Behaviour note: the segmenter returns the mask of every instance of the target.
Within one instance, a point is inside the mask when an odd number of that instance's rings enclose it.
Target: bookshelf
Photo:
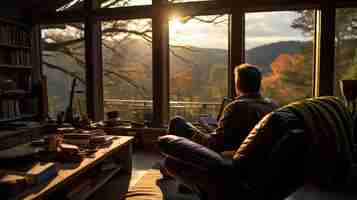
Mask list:
[[[27,24],[20,23],[15,20],[0,18],[0,123],[1,123],[19,120],[25,120],[35,116],[32,110],[32,106],[34,95],[32,95],[32,74],[33,68],[31,58],[31,27],[26,25]]]

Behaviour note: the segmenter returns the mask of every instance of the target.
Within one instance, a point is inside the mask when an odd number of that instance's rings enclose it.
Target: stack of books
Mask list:
[[[77,133],[67,133],[63,134],[63,143],[65,143],[79,146],[80,147],[95,147],[106,146],[111,144],[113,139],[117,137],[116,136],[106,135],[106,134],[103,130],[99,129],[96,130],[86,131],[85,131]]]

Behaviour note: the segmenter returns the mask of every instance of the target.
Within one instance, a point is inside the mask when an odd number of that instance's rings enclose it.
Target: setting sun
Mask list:
[[[169,23],[170,27],[170,34],[176,34],[183,30],[185,26],[185,24],[181,22],[180,17],[176,17],[176,16],[172,18]]]

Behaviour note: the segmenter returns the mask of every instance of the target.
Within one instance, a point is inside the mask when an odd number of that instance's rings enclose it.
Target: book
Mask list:
[[[53,162],[37,162],[27,166],[22,166],[16,167],[13,169],[6,169],[0,170],[0,174],[6,174],[7,176],[18,177],[22,177],[26,180],[26,184],[29,185],[38,184],[43,183],[51,179],[57,175],[59,170],[57,164]]]
[[[26,176],[30,181],[30,183],[38,184],[39,183],[45,182],[52,178],[58,174],[58,166],[57,164],[53,162],[43,163],[38,162],[31,168],[26,172]]]
[[[26,180],[24,176],[15,174],[7,173],[0,173],[0,196],[5,197],[12,196],[21,192],[25,190],[26,188]]]

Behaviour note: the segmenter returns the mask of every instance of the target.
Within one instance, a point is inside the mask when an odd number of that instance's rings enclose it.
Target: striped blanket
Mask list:
[[[322,97],[307,99],[301,101],[295,102],[281,108],[293,112],[297,117],[301,119],[304,124],[306,135],[306,141],[309,147],[307,158],[305,165],[305,170],[310,181],[322,185],[326,185],[337,184],[345,182],[352,164],[353,140],[353,121],[350,113],[341,100],[335,97],[327,96],[326,97]]]

